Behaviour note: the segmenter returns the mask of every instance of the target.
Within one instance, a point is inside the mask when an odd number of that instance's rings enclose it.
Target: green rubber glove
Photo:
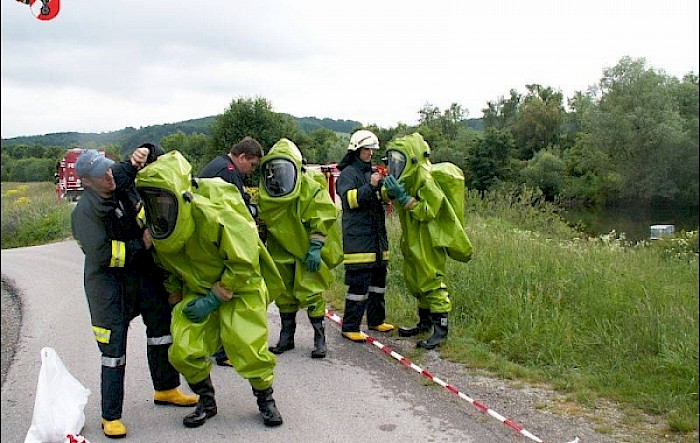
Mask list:
[[[307,268],[310,272],[315,272],[320,269],[321,261],[321,250],[324,245],[324,241],[317,239],[310,239],[310,245],[308,251],[302,260],[306,264]]]
[[[190,301],[183,310],[184,315],[193,322],[200,323],[212,312],[219,308],[222,302],[211,290],[206,296]]]
[[[411,197],[407,193],[404,188],[403,184],[399,182],[394,176],[388,175],[384,180],[384,186],[386,187],[388,195],[393,197],[398,200],[401,205],[404,206],[410,201]]]

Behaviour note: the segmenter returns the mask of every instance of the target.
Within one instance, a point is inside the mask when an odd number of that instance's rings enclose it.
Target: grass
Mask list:
[[[442,357],[503,378],[549,384],[583,407],[595,407],[597,399],[616,400],[633,422],[642,413],[662,418],[665,432],[687,437],[698,430],[698,232],[678,232],[674,238],[632,244],[614,233],[594,238],[582,237],[559,218],[555,209],[538,201],[537,194],[489,194],[482,196],[471,192],[466,195],[466,229],[476,251],[470,263],[448,262],[446,281],[455,307],[450,316],[450,340],[439,349]],[[2,249],[42,244],[70,238],[70,205],[56,200],[52,183],[2,183]],[[397,215],[387,219],[392,256],[387,288],[387,321],[408,326],[417,322],[416,303],[403,284],[403,260],[398,246],[401,233]],[[333,309],[341,312],[344,304],[343,266],[335,269],[335,282],[326,295]]]
[[[21,183],[5,182],[1,184],[2,206],[2,230],[1,245],[2,249],[45,244],[66,239],[71,237],[70,218],[72,207],[68,202],[58,201],[54,190],[54,186],[51,182]]]
[[[532,204],[531,195],[507,196],[468,194],[466,231],[476,251],[470,263],[448,262],[446,282],[455,307],[450,316],[450,340],[440,349],[441,357],[509,379],[547,383],[584,406],[594,406],[598,398],[616,401],[624,407],[663,417],[667,424],[665,431],[682,434],[698,430],[698,275],[697,232],[683,233],[672,239],[631,244],[613,233],[595,238],[583,238],[557,217],[556,211],[545,204]],[[392,258],[387,290],[387,321],[410,326],[418,321],[415,299],[406,292],[402,276],[403,261],[398,247],[400,231],[397,215],[387,220]],[[340,267],[336,272],[336,283],[328,295],[334,310],[342,311],[345,291]]]

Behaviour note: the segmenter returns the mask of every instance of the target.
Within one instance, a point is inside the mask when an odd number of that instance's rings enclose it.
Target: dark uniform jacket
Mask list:
[[[137,220],[140,209],[135,203],[137,196],[133,182],[137,171],[128,161],[114,164],[112,168],[117,188],[110,198],[106,199],[90,189],[86,189],[72,213],[72,222],[73,236],[85,254],[85,290],[87,295],[112,293],[116,297],[124,296],[133,290],[139,291],[139,276],[152,274],[156,275],[160,272],[154,263],[150,252],[146,249],[142,239],[144,229]],[[123,185],[131,180],[130,186]]]
[[[371,164],[361,161],[354,152],[349,152],[336,167],[341,171],[335,188],[342,201],[342,221],[344,260],[345,267],[350,270],[374,267],[388,261],[388,241],[385,220],[385,213],[380,191],[381,185],[375,188],[371,186],[370,177],[372,173]]]
[[[227,154],[223,154],[216,157],[205,166],[199,175],[200,178],[208,178],[221,177],[224,181],[236,185],[244,199],[246,206],[250,209],[250,202],[251,198],[245,188],[242,174],[240,173],[231,159]]]

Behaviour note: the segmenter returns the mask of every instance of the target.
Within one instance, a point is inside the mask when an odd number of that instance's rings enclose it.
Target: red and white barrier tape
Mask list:
[[[525,429],[517,423],[505,417],[478,401],[473,399],[453,386],[430,373],[430,372],[423,369],[369,335],[366,334],[368,342],[379,348],[382,352],[393,357],[405,366],[418,372],[430,380],[438,384],[459,397],[467,401],[481,411],[486,413],[521,434],[538,443],[546,443],[546,441],[541,439]],[[327,309],[326,316],[340,325],[342,325],[342,318],[333,311]],[[569,443],[578,443],[580,438],[577,437]]]

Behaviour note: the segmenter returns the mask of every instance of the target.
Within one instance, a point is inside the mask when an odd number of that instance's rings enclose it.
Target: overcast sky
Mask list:
[[[167,123],[221,114],[236,98],[266,98],[275,110],[296,116],[355,120],[384,127],[417,123],[418,111],[428,103],[443,110],[455,102],[468,111],[468,117],[479,118],[486,103],[508,95],[512,88],[524,93],[526,84],[537,83],[563,92],[565,99],[599,81],[604,69],[616,65],[623,56],[646,59],[647,66],[679,78],[691,71],[698,73],[699,35],[698,0],[575,0],[371,0],[222,1],[62,0],[60,14],[51,21],[36,20],[28,6],[13,0],[1,0],[2,138],[60,132],[102,132]]]

